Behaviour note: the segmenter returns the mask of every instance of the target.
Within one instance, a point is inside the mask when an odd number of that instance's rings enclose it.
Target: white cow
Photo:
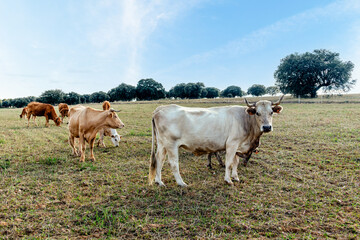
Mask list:
[[[117,147],[119,146],[119,142],[121,141],[121,135],[118,134],[116,130],[117,129],[108,128],[104,128],[106,129],[102,129],[99,131],[99,135],[100,137],[97,143],[97,147],[98,146],[106,147],[103,140],[104,136],[110,136],[111,138],[111,140],[114,146]]]
[[[161,179],[161,170],[167,154],[169,162],[177,184],[181,186],[186,186],[180,175],[178,159],[179,155],[178,151],[179,147],[198,155],[206,154],[226,150],[225,171],[225,181],[229,184],[233,184],[229,174],[235,181],[239,181],[237,170],[240,156],[246,159],[250,158],[251,154],[259,145],[259,141],[260,137],[263,133],[272,131],[272,116],[274,112],[279,114],[283,108],[279,105],[283,97],[281,97],[279,101],[275,103],[263,100],[251,105],[245,100],[248,107],[236,106],[232,106],[205,108],[192,108],[175,105],[167,105],[158,107],[153,113],[152,124],[152,150],[149,171],[149,183],[152,184],[155,178],[155,182],[162,186],[164,185]],[[157,150],[155,155],[155,142],[157,146]]]

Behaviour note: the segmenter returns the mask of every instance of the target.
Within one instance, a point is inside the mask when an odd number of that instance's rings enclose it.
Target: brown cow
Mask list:
[[[28,111],[27,115],[28,121],[28,128],[31,115],[33,115],[33,117],[35,125],[37,125],[35,121],[35,117],[38,116],[45,116],[46,120],[46,122],[45,126],[49,127],[49,119],[53,120],[54,121],[56,126],[60,126],[61,122],[61,120],[57,115],[53,106],[49,104],[42,103],[36,102],[32,102],[27,105]]]
[[[65,103],[60,103],[58,106],[59,111],[61,115],[61,120],[64,121],[62,120],[66,117],[68,117],[69,109],[68,105]]]
[[[109,110],[111,105],[110,106],[110,102],[108,101],[104,101],[102,106],[103,108],[103,110]]]
[[[113,109],[108,110],[104,111],[96,110],[92,108],[79,105],[78,106],[72,107],[69,112],[69,144],[73,150],[73,154],[76,156],[80,156],[80,161],[85,161],[85,150],[86,148],[85,141],[89,143],[90,149],[90,160],[94,161],[95,159],[93,152],[94,144],[97,132],[101,129],[106,128],[120,128],[124,127],[124,125]],[[79,137],[79,151],[77,151],[74,145],[74,139]]]
[[[26,117],[28,113],[28,108],[26,107],[24,107],[21,114],[20,113],[20,118],[23,118],[25,116]]]

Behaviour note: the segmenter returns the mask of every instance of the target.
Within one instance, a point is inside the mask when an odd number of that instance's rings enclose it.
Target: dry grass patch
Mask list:
[[[114,108],[121,109],[119,116],[126,126],[118,132],[123,136],[119,148],[112,147],[110,139],[105,139],[107,148],[95,148],[96,161],[80,163],[78,157],[72,157],[67,141],[67,126],[56,127],[52,121],[49,128],[44,127],[45,119],[38,117],[39,126],[27,128],[24,120],[19,120],[20,109],[0,109],[0,231],[0,235],[10,239],[23,237],[32,238],[160,238],[265,238],[270,237],[288,239],[345,238],[358,238],[360,234],[359,184],[360,180],[360,123],[358,119],[360,108],[354,104],[284,104],[284,113],[274,118],[274,132],[263,136],[259,154],[253,156],[246,168],[239,165],[240,182],[231,187],[224,184],[224,170],[214,161],[214,170],[207,169],[207,156],[197,157],[182,150],[180,156],[180,170],[185,182],[189,184],[188,189],[177,186],[167,163],[163,168],[163,180],[168,187],[148,186],[147,180],[151,143],[151,113],[160,103],[150,103],[144,104],[113,104]],[[181,105],[209,107],[236,103],[208,103],[185,101]],[[101,105],[92,105],[100,109]]]

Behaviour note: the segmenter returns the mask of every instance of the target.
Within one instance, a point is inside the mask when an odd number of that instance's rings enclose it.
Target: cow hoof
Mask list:
[[[223,168],[225,168],[225,165],[223,164],[219,165]]]
[[[90,158],[91,163],[92,162],[95,162],[95,158]]]
[[[233,181],[240,182],[240,179],[237,177],[233,177]]]
[[[189,186],[185,183],[180,183],[182,184],[178,184],[178,186],[183,187],[187,187]]]
[[[159,185],[161,187],[165,187],[165,184],[161,181],[155,181],[155,183]]]
[[[232,181],[231,180],[229,181],[230,180],[225,180],[226,184],[230,186],[233,186],[234,185]]]

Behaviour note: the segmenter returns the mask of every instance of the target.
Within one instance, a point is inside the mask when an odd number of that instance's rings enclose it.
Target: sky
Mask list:
[[[354,62],[355,66],[351,77],[359,80],[351,92],[360,94],[360,0],[253,0],[187,0],[183,1],[165,0],[40,0],[33,1],[22,0],[0,0],[0,99],[34,96],[40,96],[45,90],[60,89],[66,93],[73,91],[82,94],[90,94],[97,91],[107,92],[122,83],[135,86],[140,79],[151,78],[161,83],[167,90],[179,83],[202,82],[208,87],[216,87],[222,90],[231,85],[239,86],[245,91],[253,84],[271,86],[275,84],[274,74],[282,59],[293,53],[311,52],[316,49],[325,49],[339,53],[341,60]]]

